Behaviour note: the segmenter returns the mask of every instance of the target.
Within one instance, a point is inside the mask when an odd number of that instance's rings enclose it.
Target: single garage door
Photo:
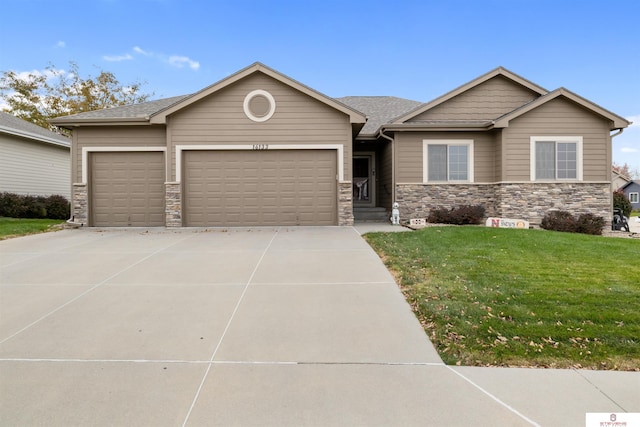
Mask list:
[[[337,213],[336,150],[314,150],[214,151],[185,151],[184,156],[184,203],[185,222],[187,226],[262,226],[285,225],[337,225]]]
[[[90,213],[92,226],[165,226],[164,208],[165,190],[165,177],[164,152],[97,152],[91,154],[91,166]]]

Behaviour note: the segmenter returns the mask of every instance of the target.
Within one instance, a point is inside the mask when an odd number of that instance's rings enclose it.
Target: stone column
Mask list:
[[[167,182],[165,185],[165,223],[166,227],[182,227],[182,208],[181,187],[181,183],[177,182]]]
[[[343,226],[352,226],[354,223],[353,209],[352,196],[352,182],[340,182],[338,185],[338,189],[339,193],[338,198],[338,225]]]
[[[88,191],[87,184],[81,183],[74,183],[72,190],[73,191],[72,198],[72,212],[73,222],[84,226],[88,226]]]

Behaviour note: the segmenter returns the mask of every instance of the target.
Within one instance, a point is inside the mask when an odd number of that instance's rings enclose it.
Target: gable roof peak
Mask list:
[[[560,87],[547,93],[528,103],[502,116],[494,121],[494,127],[499,128],[508,127],[510,121],[542,105],[559,97],[567,99],[591,111],[595,114],[599,115],[611,121],[611,130],[627,128],[631,123],[628,120],[571,91],[564,87]]]
[[[402,123],[455,97],[471,89],[476,87],[497,76],[502,76],[536,93],[540,96],[547,94],[548,90],[515,73],[514,73],[502,66],[498,67],[456,88],[433,100],[418,107],[393,121],[397,124]]]
[[[203,89],[164,109],[157,111],[150,115],[150,123],[155,124],[160,124],[165,123],[167,116],[222,89],[231,85],[257,72],[260,72],[305,94],[338,110],[348,115],[352,124],[353,123],[365,124],[367,118],[360,112],[314,89],[271,68],[260,62],[254,62],[254,63],[219,81]]]

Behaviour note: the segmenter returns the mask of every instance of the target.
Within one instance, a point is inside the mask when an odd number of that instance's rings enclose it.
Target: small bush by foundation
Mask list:
[[[601,235],[605,222],[604,218],[590,214],[580,214],[577,218],[569,212],[565,211],[551,211],[544,216],[541,223],[541,228],[548,230],[577,233],[596,235]]]
[[[429,223],[449,224],[462,225],[481,224],[484,218],[485,212],[485,208],[480,205],[462,205],[451,209],[443,208],[436,208],[431,211],[427,219]]]

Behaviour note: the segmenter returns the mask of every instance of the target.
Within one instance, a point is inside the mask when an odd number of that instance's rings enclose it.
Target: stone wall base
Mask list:
[[[524,219],[535,225],[539,225],[546,212],[557,210],[566,210],[576,215],[588,213],[603,217],[607,223],[612,220],[610,183],[499,183],[497,184],[400,184],[396,186],[397,201],[400,206],[401,219],[426,218],[433,208],[451,208],[462,205],[481,205],[485,207],[487,217],[500,217]]]
[[[71,214],[74,223],[86,226],[88,225],[88,191],[87,184],[79,183],[74,183],[72,186],[72,209]]]
[[[181,183],[177,182],[167,182],[165,185],[165,223],[166,227],[182,227],[182,206]]]
[[[353,191],[351,182],[340,182],[338,185],[338,225],[343,226],[352,226],[354,223],[353,209],[352,192]]]

